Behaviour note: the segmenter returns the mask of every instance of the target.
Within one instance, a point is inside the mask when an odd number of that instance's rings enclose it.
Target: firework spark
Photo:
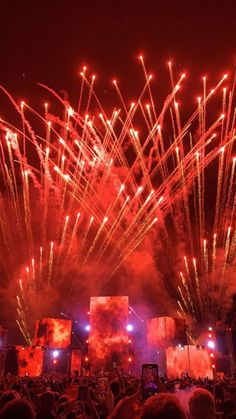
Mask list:
[[[176,297],[176,309],[180,307],[182,316],[188,312],[199,319],[203,314],[202,281],[216,270],[218,249],[224,248],[224,258],[219,295],[224,296],[228,269],[234,269],[236,261],[235,216],[235,160],[233,156],[235,136],[234,83],[229,91],[223,90],[223,115],[221,106],[216,118],[208,118],[208,105],[219,98],[222,84],[227,80],[224,74],[213,90],[207,91],[206,79],[203,84],[203,95],[189,118],[182,116],[178,98],[186,74],[179,75],[176,82],[173,69],[169,64],[171,84],[170,90],[161,109],[157,110],[156,99],[151,87],[152,77],[148,73],[142,56],[140,60],[145,79],[143,88],[135,103],[128,104],[122,95],[118,82],[112,81],[120,103],[107,115],[95,92],[95,75],[90,78],[85,68],[81,73],[81,86],[78,105],[74,108],[50,89],[46,88],[60,104],[62,116],[50,114],[48,102],[43,116],[25,102],[18,105],[6,90],[1,88],[9,98],[20,118],[22,129],[13,126],[9,121],[1,119],[2,138],[0,144],[1,195],[0,200],[0,233],[1,237],[0,262],[7,282],[17,280],[19,290],[17,298],[18,324],[26,340],[30,341],[30,319],[35,317],[35,300],[44,294],[53,295],[61,287],[68,301],[80,292],[85,272],[95,277],[97,292],[105,286],[119,271],[147,236],[160,240],[163,250],[173,248],[173,231],[176,244],[181,236],[188,243],[179,284],[170,292]],[[219,164],[213,229],[214,239],[211,246],[205,238],[207,234],[206,210],[207,167],[218,158]],[[68,279],[68,272],[72,266],[76,274]],[[212,281],[208,288],[208,298],[213,286]],[[225,232],[228,221],[232,229]]]

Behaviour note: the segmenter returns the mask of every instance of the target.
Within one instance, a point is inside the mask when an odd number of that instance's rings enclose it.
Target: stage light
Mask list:
[[[132,343],[131,339],[130,338],[128,342],[131,343]]]
[[[211,339],[212,338],[212,334],[210,333],[209,332],[208,337]]]
[[[214,357],[214,353],[210,353],[210,357],[213,358]]]
[[[133,331],[133,325],[132,324],[128,324],[127,327],[127,331],[129,331],[129,332]]]
[[[88,311],[87,314],[90,315],[90,311]]]
[[[89,358],[87,357],[85,357],[85,362],[88,362]]]
[[[209,331],[212,331],[212,327],[210,325],[208,328]]]
[[[59,351],[58,350],[54,350],[52,354],[53,356],[53,358],[57,358],[59,355]]]
[[[128,362],[132,362],[132,358],[130,356],[128,359]]]
[[[57,364],[57,360],[55,358],[53,361],[54,366],[55,365]]]
[[[213,349],[215,348],[215,343],[211,340],[209,340],[207,344],[208,348]]]
[[[215,364],[212,364],[212,368],[215,369]]]
[[[90,325],[86,325],[85,328],[86,331],[90,331]]]

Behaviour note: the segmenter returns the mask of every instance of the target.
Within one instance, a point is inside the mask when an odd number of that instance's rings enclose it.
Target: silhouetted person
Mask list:
[[[35,419],[35,415],[33,410],[31,406],[27,401],[23,400],[19,400],[15,399],[7,403],[3,408],[0,413],[0,419]]]
[[[0,410],[4,407],[7,402],[8,404],[8,402],[16,399],[20,399],[20,397],[19,393],[14,390],[11,390],[3,392],[0,398]]]
[[[54,413],[55,405],[54,395],[51,391],[47,391],[41,395],[39,402],[39,406],[38,411],[36,417],[36,419],[53,419],[56,417]]]
[[[215,403],[214,398],[210,392],[204,389],[200,388],[194,391],[189,400],[189,407],[190,413],[193,419],[213,419],[215,416]]]
[[[223,418],[225,419],[230,413],[234,412],[235,408],[233,401],[231,399],[227,399],[223,404]]]
[[[178,400],[174,395],[167,393],[159,393],[148,398],[145,402],[141,410],[140,419],[186,419],[186,415],[180,404]]]

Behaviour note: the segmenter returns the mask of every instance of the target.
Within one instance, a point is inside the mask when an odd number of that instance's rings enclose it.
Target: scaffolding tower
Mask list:
[[[235,367],[236,369],[235,361],[235,357],[233,341],[232,334],[232,330],[229,326],[218,322],[216,329],[217,331],[224,332],[225,334],[227,349],[227,355],[219,355],[216,357],[223,359],[227,359],[229,362],[229,366],[231,378],[235,376]]]

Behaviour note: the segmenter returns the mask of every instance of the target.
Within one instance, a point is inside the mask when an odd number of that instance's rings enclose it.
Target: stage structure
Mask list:
[[[160,317],[148,319],[146,323],[146,352],[145,350],[146,357],[145,362],[149,362],[158,363],[159,367],[160,374],[164,375],[167,373],[166,350],[167,348],[171,347],[175,348],[179,345],[184,346],[187,344],[186,325],[183,319],[168,317]]]
[[[156,348],[159,350],[164,350],[168,347],[171,346],[175,347],[179,345],[187,345],[187,338],[185,320],[183,319],[168,317],[159,317],[157,318],[152,318],[147,320],[147,346],[150,348]]]
[[[22,377],[27,376],[36,377],[41,375],[43,371],[44,353],[44,349],[41,347],[28,346],[26,347],[20,345],[16,345],[8,348],[6,354],[4,374],[10,373],[10,374]]]
[[[67,374],[70,372],[71,352],[71,348],[53,349],[49,348],[45,348],[44,351],[44,358],[43,371],[44,373],[53,374]]]
[[[212,378],[215,370],[214,360],[215,356],[213,349],[209,345],[201,346],[194,346],[186,345],[186,329],[184,320],[167,317],[162,317],[147,320],[145,329],[145,321],[135,323],[134,319],[129,322],[129,311],[128,296],[109,296],[107,297],[91,297],[90,303],[89,324],[82,326],[86,333],[83,338],[84,346],[73,347],[71,338],[72,324],[71,320],[47,318],[36,321],[34,345],[29,347],[17,346],[8,349],[5,365],[5,371],[20,376],[38,376],[42,373],[54,373],[79,375],[83,370],[86,375],[92,369],[105,369],[114,363],[118,363],[124,370],[140,372],[142,363],[158,363],[161,376],[165,374],[170,378],[180,377],[184,373],[188,373],[192,378],[205,377]],[[208,333],[209,343],[212,347],[214,342],[212,328]],[[136,344],[135,333],[139,336],[142,343]],[[143,330],[141,334],[137,324]]]
[[[219,322],[218,322],[214,331],[215,335],[216,343],[216,367],[217,371],[222,373],[228,376],[235,377],[236,366],[234,348],[232,332],[232,328]]]
[[[44,318],[36,322],[34,343],[35,345],[43,347],[44,349],[43,372],[50,373],[60,373],[65,374],[70,371],[71,345],[71,341],[72,321],[63,319],[51,318]]]
[[[89,343],[89,360],[92,367],[105,367],[115,362],[117,362],[122,365],[127,364],[128,352],[128,333],[127,329],[128,323],[128,297],[124,296],[110,296],[106,297],[91,297],[90,302],[90,320]]]

